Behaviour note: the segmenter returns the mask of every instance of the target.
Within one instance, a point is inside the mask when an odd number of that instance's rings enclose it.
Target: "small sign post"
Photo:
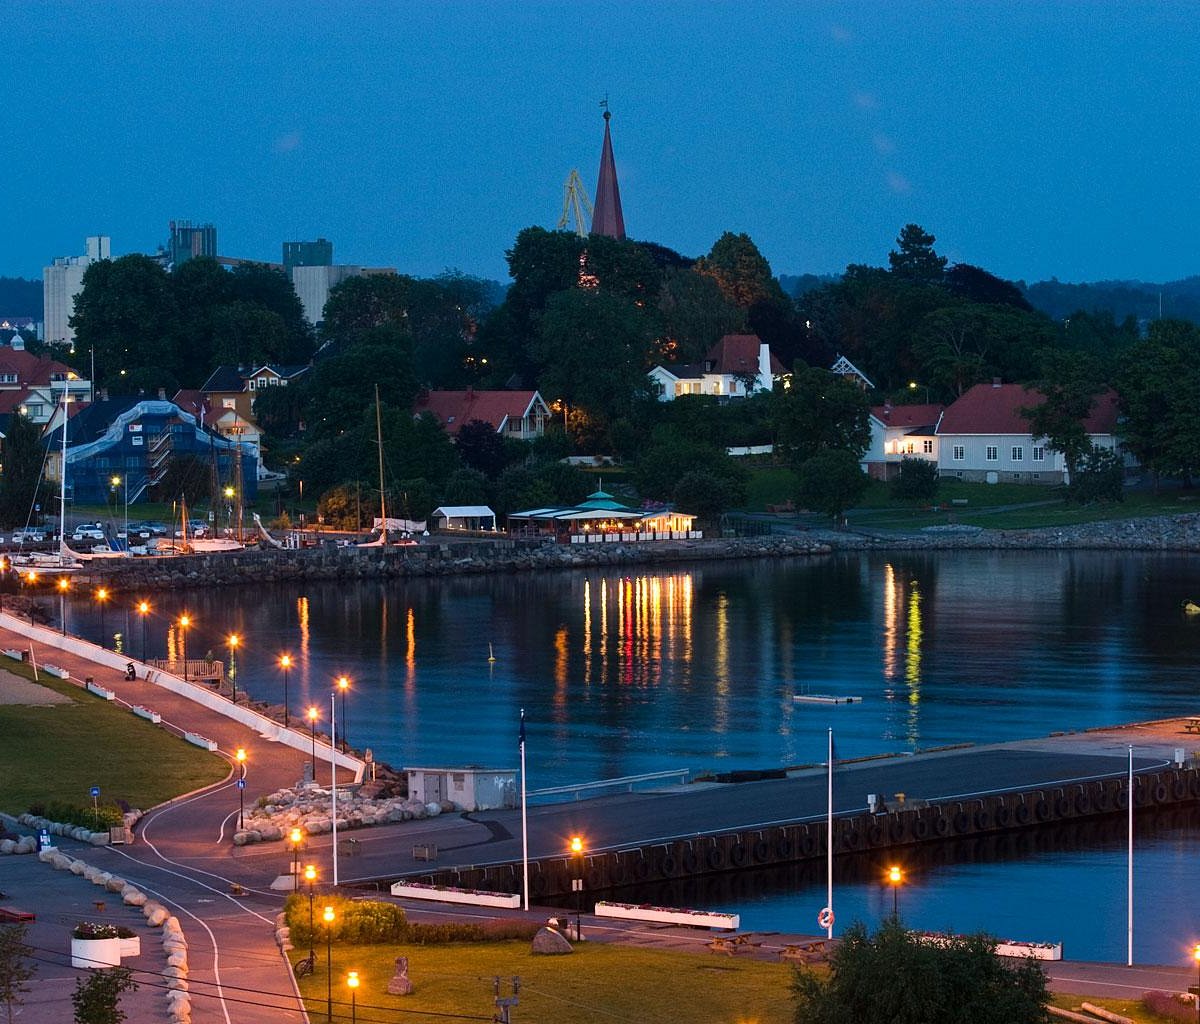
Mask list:
[[[100,787],[96,786],[92,786],[90,792],[91,797],[93,801],[93,807],[95,822],[95,831],[99,831],[100,818],[98,810],[98,799],[100,795]]]

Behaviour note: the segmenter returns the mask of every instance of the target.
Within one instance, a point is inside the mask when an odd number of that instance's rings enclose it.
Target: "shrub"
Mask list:
[[[1160,991],[1151,991],[1145,993],[1142,999],[1143,1007],[1152,1014],[1165,1019],[1179,1021],[1183,1024],[1190,1024],[1195,1019],[1196,1011],[1192,1004],[1183,1002],[1179,995]]]
[[[285,910],[286,919],[295,945],[308,944],[325,937],[325,927],[322,917],[324,907],[333,906],[335,914],[333,941],[356,944],[394,943],[404,941],[408,928],[406,916],[402,907],[380,901],[354,901],[330,894],[318,895],[313,904],[313,931],[309,930],[309,901],[306,893],[293,893],[286,899]]]
[[[407,942],[418,945],[439,945],[460,942],[472,942],[510,940],[531,940],[541,928],[540,924],[515,920],[498,919],[479,923],[441,923],[431,924],[421,923],[409,925]]]
[[[55,822],[102,830],[123,824],[123,813],[115,804],[102,804],[97,809],[55,801],[44,804],[39,803],[30,806],[30,813],[43,817]]]
[[[938,487],[938,472],[936,463],[923,459],[905,457],[901,459],[899,475],[893,479],[890,486],[892,497],[898,499],[932,500],[936,495]]]
[[[126,927],[106,923],[86,922],[79,922],[72,931],[72,939],[96,939],[129,938],[135,937],[135,932]]]

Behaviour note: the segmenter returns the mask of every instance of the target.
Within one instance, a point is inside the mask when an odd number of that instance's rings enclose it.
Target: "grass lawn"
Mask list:
[[[0,810],[22,814],[34,802],[56,800],[90,807],[89,787],[99,785],[105,804],[119,798],[142,809],[224,778],[229,768],[223,760],[122,709],[116,708],[64,681],[41,676],[40,684],[71,699],[69,703],[44,706],[0,705],[0,797]],[[33,672],[25,665],[10,663],[3,670],[30,680]]]
[[[1085,1001],[1131,1019],[1137,1024],[1162,1024],[1171,1020],[1151,1012],[1144,1007],[1140,999],[1121,999],[1063,994],[1058,994],[1051,997],[1050,1004],[1063,1009],[1079,1011],[1081,1003]]]
[[[512,976],[520,977],[519,1006],[512,1011],[512,1019],[523,1024],[610,1024],[614,1021],[634,1021],[643,1024],[689,1021],[737,1024],[792,1024],[791,965],[705,954],[692,954],[584,942],[569,956],[532,956],[525,940],[429,946],[347,946],[333,949],[333,1020],[350,1021],[349,991],[345,983],[347,970],[358,970],[361,981],[357,996],[359,1020],[426,1019],[419,1012],[464,1014],[490,1021],[494,1012],[493,977],[502,978],[502,995],[509,996]],[[318,949],[316,973],[299,982],[312,1019],[325,1019],[327,983],[324,949]],[[409,956],[414,993],[403,998],[386,994],[398,955]],[[297,949],[290,954],[293,962],[308,952]]]

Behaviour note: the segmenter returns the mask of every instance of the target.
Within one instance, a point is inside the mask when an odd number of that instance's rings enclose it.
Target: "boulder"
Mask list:
[[[68,870],[70,870],[72,874],[79,876],[84,876],[88,868],[88,866],[81,860],[73,860],[69,866]]]
[[[123,890],[121,895],[123,904],[134,907],[143,907],[147,901],[146,895],[138,889],[130,886]]]
[[[148,924],[153,927],[159,927],[167,920],[168,914],[165,908],[158,904],[152,905],[148,904],[144,909]]]
[[[104,883],[105,889],[110,892],[117,893],[123,892],[127,884],[125,880],[117,876],[110,875]]]
[[[167,954],[167,962],[168,966],[187,967],[187,954],[186,950],[174,950]]]
[[[37,839],[32,836],[23,836],[17,842],[14,852],[17,854],[27,854],[37,852]]]
[[[110,834],[107,832],[97,832],[93,833],[88,833],[87,842],[96,847],[108,846],[110,842]]]
[[[16,846],[16,841],[6,838],[0,841],[0,854],[10,855],[14,853]]]
[[[535,935],[531,944],[531,955],[563,955],[573,953],[573,948],[570,942],[560,932],[548,927],[542,927]]]

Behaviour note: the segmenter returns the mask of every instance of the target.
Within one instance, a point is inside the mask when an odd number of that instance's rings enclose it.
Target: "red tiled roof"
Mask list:
[[[181,389],[172,397],[172,402],[181,409],[196,416],[206,426],[212,426],[216,419],[220,415],[221,409],[212,407],[211,403],[207,401],[207,395],[199,389]]]
[[[419,395],[414,405],[414,414],[431,413],[451,436],[456,435],[463,424],[476,420],[486,422],[499,430],[506,416],[511,419],[523,417],[537,393],[533,390],[513,391],[468,391],[433,391]]]
[[[6,347],[0,348],[0,373],[16,374],[18,384],[30,386],[42,386],[50,384],[52,374],[67,374],[72,372],[70,367],[46,356],[37,356],[27,350]]]
[[[705,356],[705,363],[713,363],[713,372],[732,375],[758,373],[759,350],[762,343],[757,335],[731,335],[724,336]],[[769,353],[770,371],[773,375],[781,375],[789,372],[773,353]]]
[[[1020,414],[1023,409],[1036,408],[1046,400],[1040,392],[1015,384],[979,384],[974,386],[946,409],[938,428],[938,435],[955,434],[995,435],[1000,434],[1026,434],[1030,432],[1029,420]],[[1089,434],[1111,434],[1115,431],[1118,415],[1118,396],[1110,389],[1097,396],[1083,425]]]
[[[887,426],[900,427],[911,427],[935,425],[944,407],[937,404],[877,406],[871,408],[871,414],[879,421]]]

